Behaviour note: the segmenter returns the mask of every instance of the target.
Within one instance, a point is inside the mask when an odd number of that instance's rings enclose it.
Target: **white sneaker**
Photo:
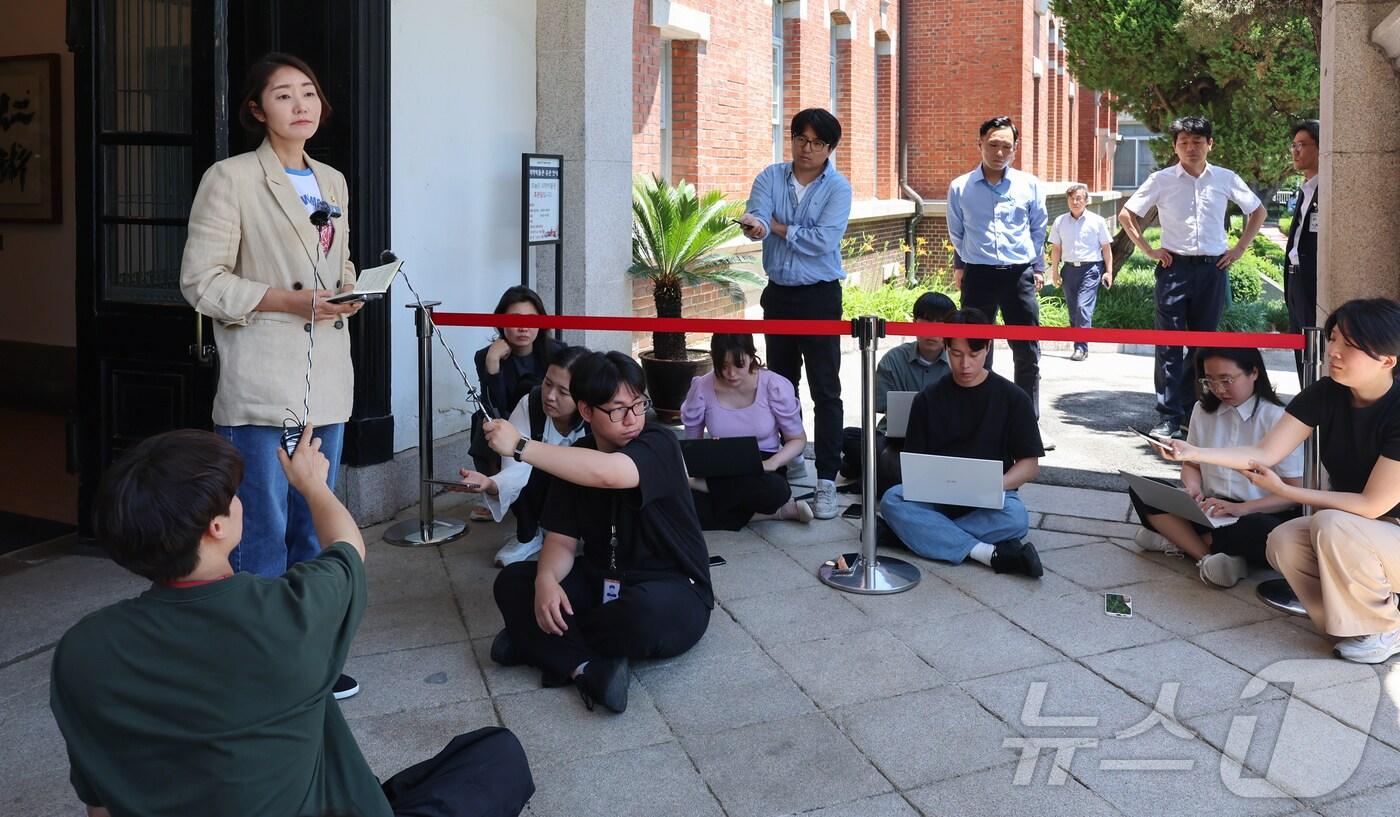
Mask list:
[[[1245,558],[1237,556],[1233,556],[1223,553],[1212,553],[1204,557],[1198,564],[1199,574],[1203,582],[1220,587],[1227,588],[1233,586],[1248,575],[1248,566]]]
[[[790,483],[803,481],[808,475],[808,471],[805,457],[798,457],[787,464],[787,478]]]
[[[836,487],[833,480],[825,479],[818,479],[812,506],[815,518],[824,520],[835,518],[839,511],[836,495]]]
[[[1134,542],[1143,550],[1155,552],[1172,553],[1178,550],[1170,541],[1158,533],[1144,527],[1139,529],[1134,538]]]
[[[542,546],[543,531],[539,530],[533,539],[526,542],[520,542],[512,535],[505,545],[497,551],[495,558],[495,565],[501,568],[513,563],[528,560],[540,553]]]
[[[780,509],[777,515],[779,519],[794,521],[805,524],[811,522],[814,517],[814,513],[809,503],[805,500],[795,500]]]
[[[1334,648],[1334,653],[1337,657],[1358,663],[1373,664],[1382,663],[1400,652],[1400,628],[1389,632],[1352,637],[1341,640]]]

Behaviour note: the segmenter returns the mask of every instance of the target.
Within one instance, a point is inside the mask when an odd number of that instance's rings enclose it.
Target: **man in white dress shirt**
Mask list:
[[[1084,184],[1074,183],[1066,191],[1069,211],[1056,219],[1050,230],[1052,281],[1057,286],[1062,286],[1072,328],[1091,328],[1099,287],[1111,288],[1113,279],[1112,237],[1104,218],[1087,210],[1088,190]],[[1075,341],[1071,361],[1083,361],[1088,355],[1088,342]]]
[[[1119,212],[1119,221],[1135,245],[1156,262],[1156,329],[1216,331],[1229,294],[1227,268],[1242,256],[1262,225],[1267,211],[1257,196],[1234,171],[1206,163],[1213,144],[1211,122],[1201,116],[1189,116],[1176,119],[1169,128],[1178,163],[1151,174]],[[1182,424],[1186,421],[1196,400],[1193,384],[1194,354],[1179,346],[1157,346],[1154,379],[1160,423],[1152,429],[1155,435],[1183,438]],[[1240,240],[1230,247],[1226,227],[1226,207],[1233,200],[1247,218]],[[1156,206],[1162,229],[1161,248],[1153,248],[1143,237],[1140,219]]]

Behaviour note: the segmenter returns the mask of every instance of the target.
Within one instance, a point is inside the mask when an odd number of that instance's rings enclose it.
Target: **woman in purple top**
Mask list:
[[[764,368],[750,334],[715,334],[710,345],[714,371],[695,378],[680,411],[688,439],[702,438],[708,430],[709,437],[755,437],[764,456],[762,475],[691,479],[693,498],[703,530],[739,530],[755,516],[810,522],[814,515],[807,501],[793,500],[786,476],[788,463],[803,455],[806,443],[799,404],[791,381]]]

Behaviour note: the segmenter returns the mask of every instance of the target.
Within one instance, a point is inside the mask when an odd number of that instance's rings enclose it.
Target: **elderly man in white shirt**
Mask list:
[[[1065,190],[1069,211],[1056,219],[1050,230],[1052,281],[1057,286],[1062,286],[1072,328],[1091,328],[1099,287],[1111,288],[1113,279],[1112,237],[1104,218],[1087,210],[1088,190],[1084,184],[1075,183]],[[1070,360],[1082,362],[1088,355],[1088,342],[1076,341]]]
[[[1266,212],[1259,198],[1235,172],[1206,163],[1213,144],[1211,123],[1203,117],[1189,116],[1176,119],[1169,128],[1178,164],[1153,173],[1120,210],[1119,221],[1136,246],[1157,262],[1156,274],[1156,329],[1216,331],[1228,297],[1227,268],[1240,258],[1262,226]],[[1152,433],[1179,438],[1184,436],[1182,428],[1196,399],[1191,382],[1195,356],[1179,346],[1158,346],[1156,352],[1155,385],[1160,422]],[[1234,201],[1247,218],[1240,241],[1229,247],[1225,216],[1229,201]],[[1161,248],[1153,248],[1143,237],[1140,219],[1155,206],[1162,226]]]

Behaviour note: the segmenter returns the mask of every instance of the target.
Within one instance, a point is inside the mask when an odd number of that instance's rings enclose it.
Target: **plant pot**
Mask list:
[[[674,360],[655,358],[652,350],[642,351],[639,356],[647,381],[649,395],[658,418],[666,422],[676,422],[679,418],[681,405],[689,390],[693,378],[711,371],[713,366],[708,350],[687,349],[687,360]]]

